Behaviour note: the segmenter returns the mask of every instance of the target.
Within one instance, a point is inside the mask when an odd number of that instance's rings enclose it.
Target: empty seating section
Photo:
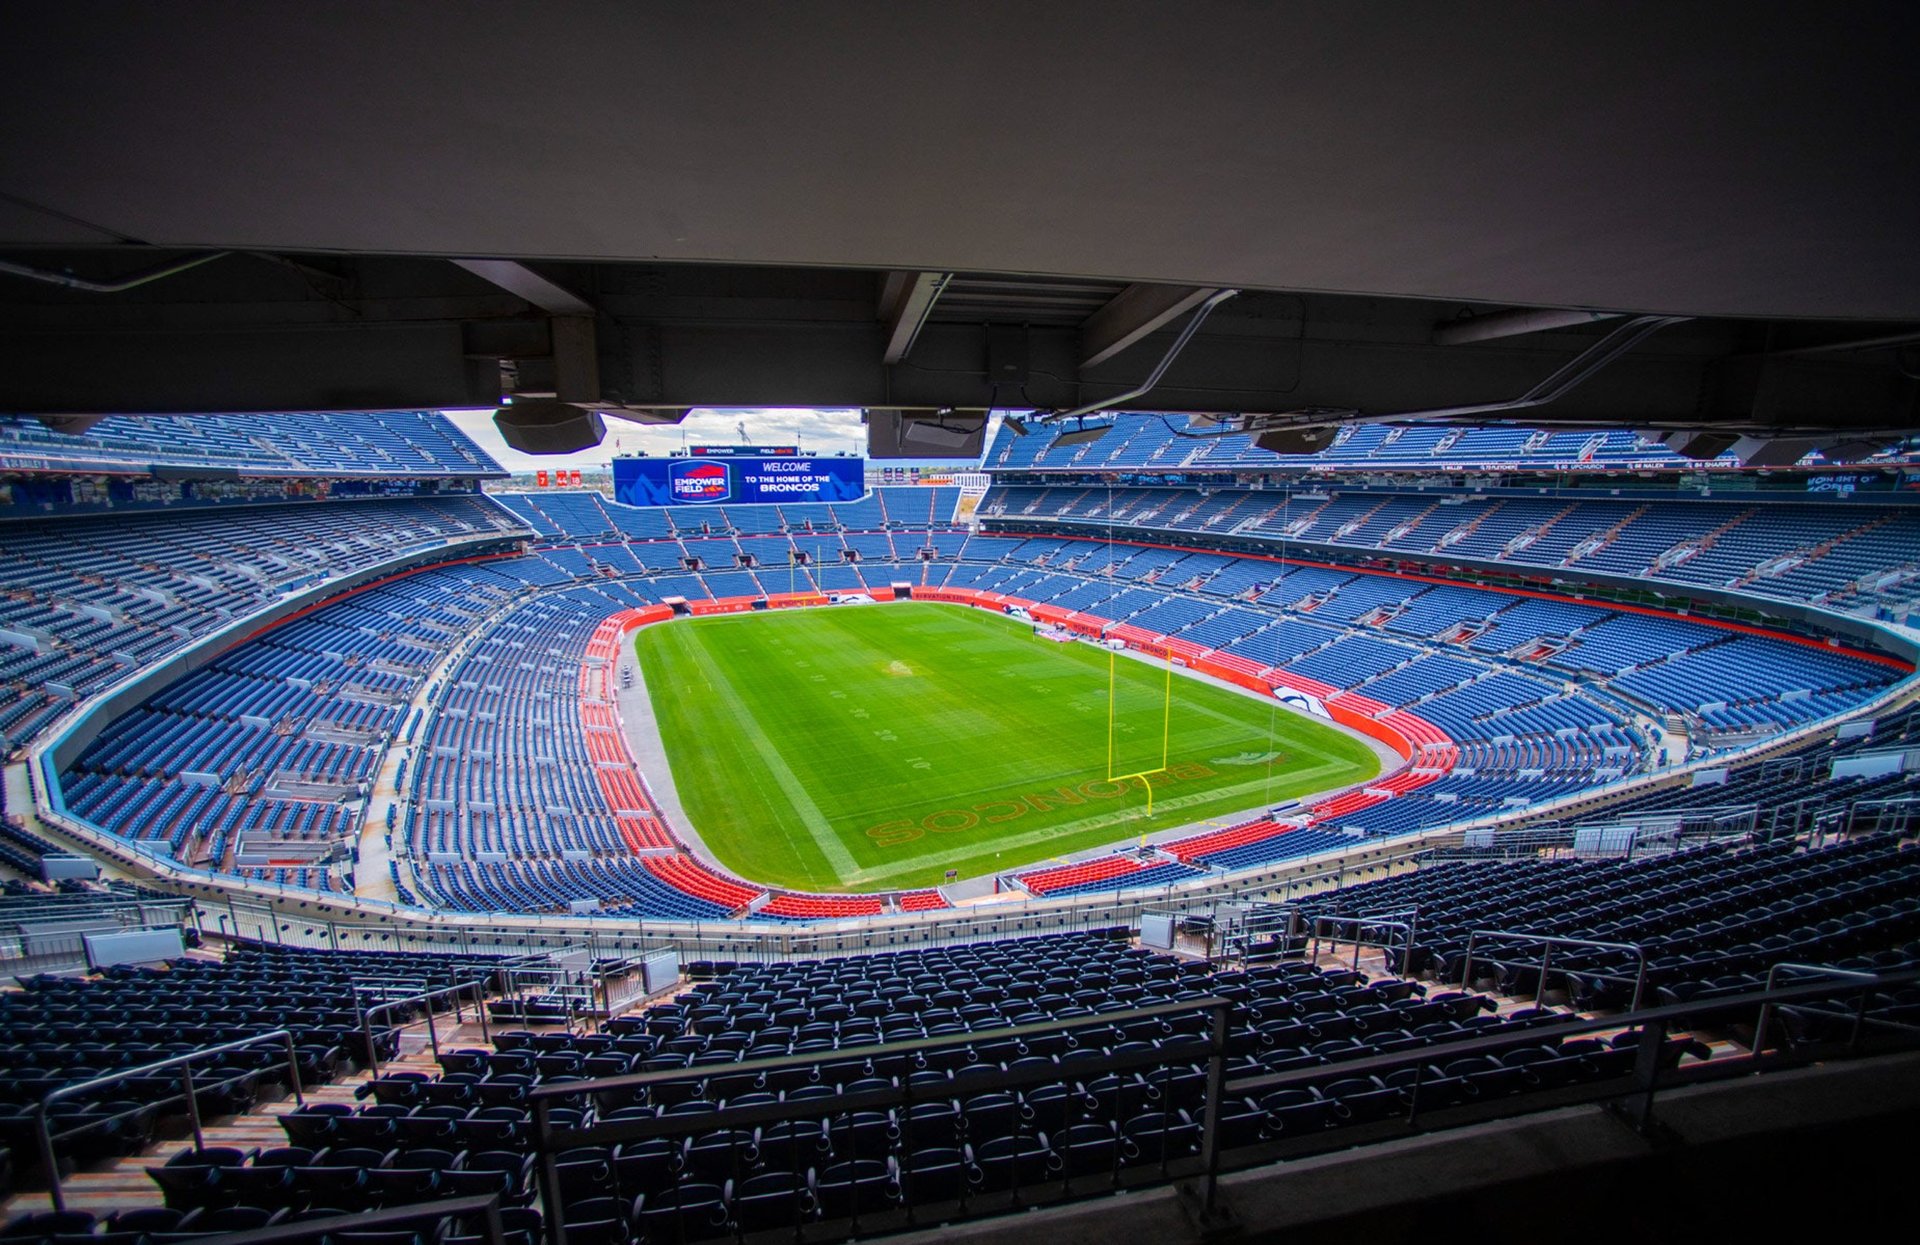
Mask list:
[[[401,771],[391,832],[401,897],[461,911],[595,911],[665,920],[819,920],[913,910],[908,898],[775,895],[709,871],[672,841],[584,669],[592,637],[621,612],[664,600],[883,589],[896,582],[997,592],[1175,640],[1182,655],[1209,653],[1373,717],[1406,710],[1441,742],[1398,774],[1293,811],[1251,833],[1021,875],[1036,895],[1151,886],[1528,806],[1642,769],[1654,750],[1627,707],[1683,716],[1695,746],[1714,747],[1847,711],[1901,676],[1897,667],[1667,615],[1290,561],[1035,534],[972,534],[951,525],[957,490],[889,487],[847,504],[653,510],[619,506],[587,491],[365,503],[131,520],[115,534],[74,521],[8,547],[27,566],[66,559],[77,602],[141,585],[125,616],[165,624],[161,644],[184,642],[162,600],[212,600],[207,625],[257,607],[266,585],[295,582],[316,536],[339,566],[466,535],[536,533],[528,554],[429,569],[339,602],[268,632],[151,699],[101,735],[64,778],[71,811],[193,864],[293,887],[353,888],[348,857],[385,747],[400,737],[417,748]],[[1422,532],[1451,549],[1495,528],[1509,532],[1495,556],[1517,557],[1552,540],[1614,549],[1650,509],[1627,500],[1443,499],[1355,491],[1294,497],[1267,491],[998,486],[986,503],[1006,516],[1090,518],[1410,548]],[[1754,508],[1705,503],[1643,531],[1700,543],[1691,561],[1723,546]],[[119,657],[127,627],[110,607],[65,617],[49,634],[90,638]],[[407,711],[436,659],[471,636],[419,720]],[[129,553],[124,528],[155,532],[153,549]],[[911,904],[944,905],[939,892],[921,892]],[[190,542],[167,527],[192,521]]]
[[[1920,598],[1920,507],[1877,508],[1841,502],[1646,500],[1453,493],[1446,498],[1357,489],[1324,493],[1320,483],[1301,493],[1156,487],[1129,490],[1141,503],[1118,515],[1103,508],[1109,490],[1097,486],[996,484],[978,510],[997,529],[1034,521],[1092,523],[1138,530],[1229,534],[1273,542],[1300,542],[1470,558],[1554,569],[1567,568],[1733,590],[1842,608],[1904,605]]]
[[[533,528],[543,543],[540,554],[570,575],[654,575],[653,597],[715,598],[864,590],[901,581],[924,582],[923,554],[944,567],[963,555],[970,532],[951,523],[961,490],[949,487],[890,487],[853,502],[667,509],[620,506],[588,491],[499,495],[500,503]],[[849,556],[873,564],[865,570],[844,563]]]
[[[1080,888],[1111,882],[1118,886],[1124,886],[1145,867],[1137,857],[1114,855],[1083,864],[1072,864],[1030,871],[1017,877],[1030,893],[1041,895],[1056,893],[1077,893]]]
[[[1166,845],[1165,850],[1177,860],[1190,861],[1206,854],[1264,840],[1295,828],[1291,825],[1284,825],[1265,818],[1259,818],[1219,830],[1177,840]]]
[[[1738,633],[1673,617],[1568,601],[1243,558],[1214,569],[1201,591],[1257,599],[1252,606],[1282,607],[1278,618],[1241,604],[1212,612],[1171,594],[1141,612],[1121,578],[1087,581],[1073,574],[1014,580],[977,579],[969,584],[1160,631],[1266,666],[1280,667],[1332,687],[1351,687],[1403,706],[1467,680],[1469,660],[1497,657],[1594,675],[1635,674],[1617,685],[1644,701],[1691,714],[1701,741],[1734,740],[1769,726],[1787,726],[1830,716],[1867,688],[1884,686],[1894,669],[1795,645],[1789,655],[1780,640],[1741,636],[1723,664],[1712,654]],[[1542,688],[1513,682],[1463,689],[1444,708],[1453,721],[1482,721],[1499,712],[1511,734],[1605,725],[1617,716],[1610,708],[1596,713],[1557,697],[1538,712],[1517,717],[1512,711],[1550,697]],[[1013,561],[1043,558],[1055,566],[1076,560],[1072,542],[1033,538],[1015,549]],[[1739,676],[1749,642],[1771,653],[1772,670],[1757,682]],[[1443,641],[1446,655],[1463,665],[1441,669],[1412,667],[1423,642]],[[1091,544],[1103,560],[1115,556],[1103,542]],[[1795,685],[1790,698],[1775,683],[1783,679]],[[1343,612],[1335,606],[1344,597],[1359,604]],[[1387,682],[1403,666],[1410,677]]]
[[[0,1013],[0,1038],[20,1079],[10,1079],[0,1109],[0,1127],[9,1143],[33,1155],[32,1105],[54,1089],[204,1049],[214,1043],[290,1029],[297,1044],[298,1079],[308,1094],[370,1055],[352,999],[356,985],[405,979],[443,985],[485,982],[495,975],[484,957],[373,956],[350,952],[312,957],[249,956],[241,946],[225,964],[199,959],[180,959],[160,970],[126,970],[109,981],[37,978]],[[128,1204],[130,1189],[114,1197],[121,1208],[100,1220],[105,1236],[90,1236],[95,1213],[80,1211],[15,1217],[5,1228],[7,1238],[122,1241],[206,1239],[310,1214],[337,1215],[339,1201],[356,1211],[421,1198],[421,1172],[398,1182],[368,1176],[351,1148],[213,1148],[175,1152],[162,1166],[149,1166],[151,1205]],[[61,1162],[83,1164],[149,1150],[159,1136],[178,1136],[186,1106],[177,1071],[136,1075],[62,1099],[49,1113]],[[283,1096],[292,1080],[280,1039],[195,1063],[195,1128],[201,1119],[258,1110],[256,1102]],[[389,1022],[376,1020],[370,1030],[382,1058],[392,1058],[399,1041]],[[493,1191],[477,1170],[472,1184],[450,1178],[441,1195]]]
[[[1547,737],[1466,741],[1461,745],[1459,763],[1445,779],[1337,819],[1342,828],[1378,833],[1397,833],[1459,821],[1464,817],[1504,811],[1512,803],[1577,792],[1589,782],[1627,771],[1638,754],[1639,744],[1621,731],[1583,731]],[[1805,744],[1779,759],[1735,769],[1725,781],[1662,790],[1608,804],[1588,820],[1633,828],[1644,822],[1655,830],[1672,827],[1694,810],[1759,810],[1762,818],[1797,807],[1831,810],[1851,808],[1864,825],[1872,825],[1870,801],[1907,799],[1915,789],[1915,776],[1901,772],[1874,778],[1829,777],[1830,761],[1856,751],[1897,746],[1906,739],[1913,716],[1909,709],[1876,722],[1873,734],[1849,741]]]
[[[1230,871],[1352,847],[1356,844],[1354,837],[1346,834],[1312,829],[1282,829],[1274,834],[1195,855],[1191,859],[1195,865]]]
[[[1547,659],[1550,664],[1570,669],[1611,675],[1673,659],[1726,638],[1725,631],[1673,618],[1638,614],[1619,614],[1584,623],[1577,634],[1570,633],[1574,642],[1567,649]]]
[[[755,913],[756,919],[787,919],[810,920],[845,918],[878,915],[886,909],[879,896],[822,896],[791,894],[781,894],[772,898]]]
[[[45,856],[60,851],[53,844],[16,823],[14,818],[5,814],[4,796],[0,794],[0,865],[13,870],[29,880],[41,877],[41,864]],[[24,887],[23,883],[8,878],[4,885],[10,895],[14,887]],[[5,898],[0,896],[0,910],[4,910]]]
[[[1584,629],[1606,619],[1609,615],[1601,609],[1560,601],[1534,598],[1520,600],[1492,615],[1466,639],[1467,646],[1482,653],[1528,655],[1537,647],[1559,648]]]
[[[1332,644],[1286,664],[1290,671],[1325,682],[1336,687],[1351,687],[1412,660],[1414,654],[1412,650],[1363,635],[1356,634],[1341,637]]]
[[[648,856],[641,861],[650,872],[688,894],[715,904],[730,913],[744,908],[762,893],[760,889],[716,874],[688,856]]]
[[[1411,706],[1434,694],[1460,686],[1483,674],[1483,668],[1463,659],[1440,654],[1419,657],[1394,667],[1386,674],[1370,678],[1357,686],[1364,695],[1387,704]]]
[[[1611,686],[1658,704],[1694,711],[1707,728],[1734,732],[1772,729],[1829,716],[1849,704],[1857,690],[1879,684],[1877,672],[1852,659],[1811,648],[1793,654],[1783,663],[1779,643],[1752,636],[1736,636],[1653,667],[1630,671],[1614,679]]]
[[[354,1001],[355,982],[407,980],[424,989],[493,980],[497,957],[361,951],[316,952],[235,942],[225,960],[182,958],[160,968],[122,968],[103,978],[42,975],[0,994],[0,1062],[9,1072],[0,1082],[0,1145],[23,1157],[37,1153],[32,1111],[48,1092],[110,1073],[282,1029],[292,1032],[299,1077],[309,1089],[333,1079],[348,1061],[367,1062],[367,1033],[385,1058],[398,1047],[395,1012],[364,1027]],[[179,1073],[172,1071],[120,1080],[58,1101],[49,1112],[58,1155],[80,1161],[135,1152],[156,1138],[163,1117],[184,1113]],[[204,1060],[194,1069],[200,1111],[207,1116],[245,1111],[262,1095],[287,1092],[286,1047],[278,1040]]]
[[[1226,652],[1249,659],[1263,666],[1290,667],[1305,655],[1340,641],[1341,631],[1283,616],[1223,647]]]
[[[1648,985],[1658,991],[1729,974],[1757,974],[1782,961],[1823,963],[1912,941],[1920,932],[1920,859],[1890,836],[1875,836],[1806,851],[1787,840],[1749,849],[1709,846],[1627,860],[1548,860],[1443,864],[1313,897],[1304,907],[1312,915],[1353,915],[1418,907],[1419,923],[1410,959],[1400,971],[1431,973],[1444,983],[1461,982],[1469,935],[1476,929],[1577,938],[1640,946],[1648,953]],[[1638,964],[1631,952],[1566,946],[1554,954],[1555,985],[1565,984],[1582,1010],[1628,1005]],[[1505,992],[1534,991],[1539,950],[1482,938],[1475,953]]]
[[[583,660],[603,620],[627,604],[593,585],[535,597],[501,617],[450,673],[423,742],[424,759],[415,772],[405,834],[406,852],[418,860],[452,865],[464,860],[501,864],[509,877],[536,861],[580,861],[672,846],[632,771],[616,732],[608,732],[612,748],[590,746],[588,713],[601,701],[581,696]]]
[[[413,865],[424,892],[419,897],[433,906],[468,912],[566,911],[583,902],[587,911],[652,920],[696,921],[722,919],[736,915],[744,904],[731,894],[713,898],[705,882],[660,870],[657,856],[599,856],[583,860],[539,859],[527,862],[467,861]]]
[[[100,1224],[109,1234],[181,1240],[312,1215],[348,1213],[472,1194],[499,1194],[510,1240],[537,1241],[546,1216],[562,1215],[570,1239],[603,1241],[702,1239],[883,1212],[908,1200],[925,1211],[962,1197],[995,1214],[995,1191],[1025,1183],[1030,1199],[1060,1185],[1060,1178],[1197,1158],[1206,1094],[1205,1013],[1136,1020],[1121,1012],[1215,992],[1235,1002],[1229,1030],[1235,1076],[1309,1063],[1328,1065],[1332,1093],[1339,1062],[1410,1042],[1510,1030],[1536,1055],[1558,1045],[1536,1018],[1491,1018],[1492,999],[1459,993],[1428,998],[1425,985],[1294,963],[1227,972],[1130,946],[1123,928],[812,961],[688,965],[692,987],[670,1002],[608,1021],[601,1032],[497,1031],[491,1048],[440,1049],[437,1073],[393,1070],[358,1085],[352,1101],[315,1102],[274,1116],[287,1144],[270,1148],[182,1150],[146,1165],[157,1207],[121,1210]],[[74,1022],[107,1024],[116,1040],[139,1040],[113,1009],[165,1026],[188,1007],[246,1026],[275,1009],[291,1011],[317,1084],[357,1056],[360,1035],[335,999],[358,975],[400,971],[440,981],[490,976],[490,962],[312,955],[269,958],[241,951],[227,965],[181,960],[166,970],[108,982],[34,981],[23,1002],[0,1013],[29,1073],[92,1070],[51,1065]],[[557,1100],[548,1117],[560,1129],[685,1117],[685,1135],[567,1151],[536,1211],[528,1092],[554,1082],[694,1068],[705,1071],[675,1081]],[[1221,1144],[1239,1146],[1303,1132],[1301,1112],[1233,1097],[1220,1113]],[[692,1118],[718,1109],[792,1102],[791,1118],[731,1133]],[[205,1109],[243,1107],[274,1076],[263,1067],[228,1067],[224,1099],[206,1095]],[[877,1111],[835,1110],[838,1096],[905,1084],[910,1077],[916,1105]],[[917,1055],[873,1055],[877,1044],[976,1033],[980,1039]],[[1113,1023],[1003,1040],[996,1032],[1114,1012]],[[970,1090],[981,1075],[1016,1067],[1036,1074],[1015,1093]],[[1103,1072],[1107,1057],[1161,1049],[1164,1062],[1118,1074]],[[80,1099],[60,1116],[73,1129],[124,1104]],[[150,1140],[151,1117],[134,1117],[148,1133],[68,1148],[77,1156]],[[777,1056],[801,1057],[779,1071],[732,1074],[731,1064]],[[8,1239],[37,1240],[51,1229],[47,1217],[9,1223]],[[62,1233],[97,1225],[82,1211],[61,1220]],[[32,1093],[57,1080],[34,1075],[14,1093]],[[1608,1073],[1589,1059],[1582,1075]],[[1313,1127],[1338,1123],[1329,1109]],[[375,1037],[391,1053],[392,1031]]]
[[[1505,467],[1565,468],[1608,466],[1691,468],[1700,465],[1657,442],[1625,430],[1560,433],[1524,428],[1493,427],[1460,429],[1356,424],[1340,429],[1330,447],[1311,454],[1283,454],[1255,449],[1250,436],[1181,437],[1167,420],[1124,417],[1101,421],[1113,430],[1095,442],[1060,447],[1048,436],[1018,436],[1003,427],[985,453],[983,464],[990,471],[1046,471],[1095,472],[1128,467],[1163,471],[1196,470],[1335,468],[1438,468]],[[1734,465],[1737,460],[1725,455],[1715,465]]]
[[[69,810],[107,829],[161,847],[181,861],[218,869],[247,865],[313,865],[356,830],[359,803],[412,695],[437,656],[478,620],[533,586],[514,572],[546,567],[536,558],[515,558],[482,563],[444,566],[377,586],[270,631],[117,719],[75,762],[63,781]]]
[[[153,467],[221,466],[259,475],[319,476],[478,477],[505,474],[469,438],[436,411],[396,411],[371,413],[312,412],[268,414],[109,416],[81,433],[54,432],[35,418],[0,414],[0,467],[26,459],[38,470],[143,472]]]
[[[1205,1013],[1137,1019],[1126,1011],[1213,994],[1233,1002],[1227,1033],[1229,1078],[1300,1068],[1325,1069],[1307,1088],[1250,1099],[1229,1094],[1212,1120],[1223,1148],[1292,1140],[1391,1118],[1417,1105],[1424,1115],[1485,1098],[1526,1110],[1525,1094],[1580,1082],[1617,1083],[1632,1070],[1637,1032],[1629,1028],[1612,1040],[1563,1040],[1553,1031],[1567,1016],[1541,1007],[1502,1016],[1492,997],[1301,963],[1269,963],[1231,971],[1129,946],[1125,930],[1101,931],[796,962],[690,964],[693,987],[668,1004],[611,1022],[603,1035],[503,1034],[503,1051],[443,1051],[439,1078],[376,1084],[394,1103],[333,1117],[341,1137],[381,1128],[403,1158],[414,1145],[461,1146],[490,1135],[511,1154],[527,1151],[525,1111],[506,1106],[439,1112],[458,1141],[419,1142],[408,1132],[435,1098],[463,1091],[480,1103],[497,1077],[500,1102],[547,1077],[687,1070],[674,1080],[586,1095],[555,1109],[564,1127],[602,1129],[605,1142],[564,1155],[545,1213],[562,1215],[569,1235],[597,1241],[707,1239],[811,1230],[812,1221],[879,1215],[908,1202],[930,1220],[959,1198],[995,1214],[1015,1185],[1029,1202],[1066,1192],[1068,1179],[1097,1192],[1113,1172],[1198,1158],[1206,1109]],[[1420,1050],[1467,1037],[1511,1037],[1513,1048],[1469,1065],[1421,1066]],[[756,1129],[727,1129],[703,1118],[718,1110],[791,1104],[790,1114]],[[1341,1075],[1344,1062],[1397,1051],[1414,1053],[1406,1068],[1387,1079]],[[913,1106],[850,1110],[835,1105],[841,1096],[912,1085]],[[1001,1038],[1006,1028],[1111,1015],[1111,1023]],[[876,1047],[926,1037],[954,1038],[956,1046],[894,1055]],[[1703,1044],[1678,1038],[1660,1053],[1666,1065],[1710,1054]],[[1106,1056],[1159,1055],[1139,1070],[1105,1072]],[[788,1067],[731,1074],[731,1063],[790,1056]],[[660,1139],[616,1141],[624,1127],[655,1129],[680,1121]],[[290,1139],[330,1122],[286,1116]],[[1003,1092],[980,1081],[1006,1071],[1026,1082]]]
[[[61,1156],[79,1163],[145,1150],[152,1203],[97,1220],[87,1212],[13,1219],[5,1239],[56,1244],[190,1239],[295,1220],[492,1193],[514,1245],[532,1245],[556,1215],[570,1238],[603,1244],[759,1237],[841,1239],[847,1223],[911,1206],[929,1223],[1107,1192],[1121,1179],[1183,1177],[1204,1160],[1203,1141],[1229,1151],[1281,1142],[1289,1155],[1402,1137],[1414,1111],[1432,1128],[1619,1095],[1631,1090],[1645,1035],[1627,1018],[1600,1035],[1560,1032],[1581,1017],[1546,997],[1562,991],[1577,1011],[1614,1013],[1634,1002],[1634,950],[1561,945],[1544,980],[1527,933],[1641,947],[1647,957],[1644,1005],[1699,1003],[1760,988],[1773,965],[1804,960],[1867,973],[1920,960],[1920,857],[1889,835],[1806,849],[1793,842],[1704,847],[1633,859],[1441,863],[1301,899],[1303,918],[1419,911],[1410,942],[1387,947],[1385,976],[1282,957],[1235,967],[1135,946],[1126,927],[799,960],[691,962],[677,996],[578,1033],[572,1024],[495,1030],[487,1048],[438,1043],[432,1057],[268,1116],[285,1145],[153,1151],[183,1108],[175,1075],[143,1076],[72,1097],[50,1111]],[[31,1154],[34,1105],[52,1089],[240,1036],[290,1029],[308,1090],[401,1049],[396,1016],[364,1029],[351,999],[362,984],[501,985],[509,962],[497,956],[302,950],[237,941],[222,962],[201,956],[89,978],[39,976],[0,996],[0,1144]],[[283,1047],[275,1043],[209,1060],[195,1080],[202,1116],[234,1114],[286,1093]],[[545,1099],[549,1125],[598,1133],[593,1145],[561,1151],[544,1184],[537,1182],[531,1094],[582,1083]],[[1133,1013],[1209,997],[1226,1001],[1224,1097],[1209,1104],[1209,1011]],[[1786,1043],[1844,1040],[1852,1017],[1788,1006],[1776,1018]],[[1653,1054],[1663,1068],[1723,1058],[1680,1021]],[[1278,826],[1252,822],[1192,843],[1209,856]],[[1912,1019],[1911,993],[1871,996],[1874,1015]],[[1297,1087],[1258,1093],[1247,1080],[1280,1071],[1305,1074]],[[418,1237],[465,1245],[482,1239],[473,1224]],[[733,1130],[715,1112],[756,1108],[758,1124]],[[910,1102],[873,1108],[844,1098],[910,1092]],[[339,1234],[348,1245],[397,1245],[404,1236]],[[1373,1076],[1350,1065],[1386,1055],[1405,1062]],[[1452,1058],[1451,1042],[1495,1043],[1489,1054]],[[489,1005],[497,1024],[523,1013],[503,997]],[[952,1044],[902,1051],[899,1044],[933,1038]]]
[[[31,741],[67,709],[177,650],[297,591],[394,558],[438,548],[460,539],[512,536],[520,528],[495,505],[472,497],[256,507],[231,511],[0,523],[0,746],[11,748]]]

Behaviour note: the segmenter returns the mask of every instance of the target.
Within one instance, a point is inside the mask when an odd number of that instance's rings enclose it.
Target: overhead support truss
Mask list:
[[[457,259],[452,261],[455,265],[500,287],[550,315],[592,317],[595,313],[594,307],[576,295],[517,261],[490,259]]]
[[[1041,417],[1043,421],[1065,421],[1131,403],[1153,391],[1213,311],[1220,305],[1237,296],[1240,291],[1229,289],[1205,291],[1195,303],[1196,310],[1143,382],[1131,389],[1104,399],[1085,403],[1066,411],[1049,413]]]
[[[1618,318],[1618,313],[1592,311],[1580,309],[1540,308],[1521,308],[1472,316],[1439,324],[1433,332],[1433,344],[1444,346],[1468,344],[1587,324]]]
[[[1135,284],[1129,286],[1086,319],[1081,328],[1080,365],[1082,369],[1097,367],[1204,302],[1219,291],[1213,288]]]
[[[895,271],[887,274],[882,286],[879,314],[887,329],[882,361],[888,365],[898,364],[906,359],[940,296],[952,279],[952,273]]]
[[[557,401],[587,405],[599,404],[602,400],[595,321],[596,310],[589,302],[517,261],[490,259],[455,259],[453,264],[519,297],[548,316],[549,350],[544,367],[534,367],[519,393],[551,394]]]
[[[689,407],[851,407],[948,417],[997,407],[1036,411],[1026,425],[1073,426],[1075,414],[1134,410],[1202,417],[1191,432],[1250,431],[1275,450],[1311,448],[1329,425],[1358,421],[1482,423],[1508,419],[1551,428],[1627,427],[1657,434],[1711,429],[1717,437],[1806,438],[1871,446],[1920,426],[1920,322],[1803,323],[1615,315],[1575,308],[1464,313],[1460,303],[1248,289],[1231,298],[1220,287],[908,268],[876,270],[246,253],[247,260],[130,270],[125,247],[1,256],[0,283],[0,411],[77,416],[116,412],[496,406],[503,394],[669,421]],[[21,267],[42,275],[89,274],[84,288],[18,274]]]

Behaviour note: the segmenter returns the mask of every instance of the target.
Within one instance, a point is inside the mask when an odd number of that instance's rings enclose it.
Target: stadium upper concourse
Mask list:
[[[286,6],[15,5],[0,106],[0,1118],[0,1241],[157,1245],[244,1235],[265,1245],[608,1245],[906,1237],[1388,1240],[1752,1233],[1800,1213],[1898,1227],[1920,1090],[1920,679],[1920,284],[1911,6],[1121,6]],[[858,617],[821,643],[901,645],[931,615],[979,627],[981,664],[939,690],[973,749],[1032,761],[1003,792],[861,702],[839,763],[907,766],[848,821],[804,765],[760,763],[817,735],[807,697],[845,698],[803,650],[810,625]],[[619,420],[672,427],[695,408],[859,408],[867,460],[750,445],[515,478],[444,411],[489,409],[514,453],[588,453]],[[791,679],[739,697],[721,663],[644,674],[647,638],[774,627]],[[1216,712],[1200,762],[1178,750],[1175,698],[1200,687],[1267,722]],[[1159,759],[1115,764],[1124,673],[1138,671]],[[1198,781],[1265,772],[1267,797],[1207,818]],[[1073,715],[1105,720],[1105,768],[1064,756]],[[836,664],[836,679],[913,677],[907,648]],[[694,688],[719,705],[690,739],[662,698]],[[702,825],[717,800],[766,812]]]

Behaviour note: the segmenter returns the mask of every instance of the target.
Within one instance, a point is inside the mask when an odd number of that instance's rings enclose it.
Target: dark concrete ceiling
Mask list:
[[[928,3],[413,3],[176,5],[62,0],[10,4],[0,114],[0,246],[93,243],[116,237],[169,247],[691,261],[1025,273],[1713,315],[1920,317],[1920,247],[1913,230],[1920,146],[1919,20],[1911,3],[1272,4],[1082,0]]]
[[[1356,418],[1519,419],[1506,403],[1609,340],[1628,320],[1455,335],[1462,317],[1524,306],[1686,316],[1524,416],[1527,422],[1876,437],[1920,425],[1920,74],[1920,7],[1907,3],[1285,4],[1068,0],[929,3],[162,4],[23,0],[8,7],[8,55],[0,83],[0,410],[54,413],[492,404],[502,390],[666,418],[693,404],[1069,409],[1133,390],[1213,289],[1239,288],[1139,406],[1253,415],[1269,426]],[[101,284],[214,252],[219,259],[132,289],[60,288],[61,273]]]

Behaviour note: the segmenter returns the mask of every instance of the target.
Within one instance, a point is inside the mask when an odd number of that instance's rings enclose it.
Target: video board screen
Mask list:
[[[753,457],[749,458],[617,458],[613,460],[615,502],[636,506],[670,506],[724,504],[745,505],[802,502],[835,502],[855,500],[866,494],[864,458]]]

